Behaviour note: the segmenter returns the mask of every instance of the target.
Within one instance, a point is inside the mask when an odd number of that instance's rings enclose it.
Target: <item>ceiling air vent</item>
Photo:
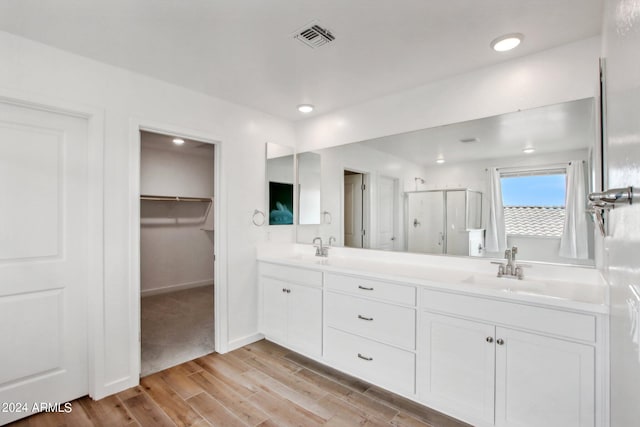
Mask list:
[[[306,45],[314,49],[322,46],[335,40],[335,36],[328,30],[315,23],[307,25],[295,33],[293,37]]]

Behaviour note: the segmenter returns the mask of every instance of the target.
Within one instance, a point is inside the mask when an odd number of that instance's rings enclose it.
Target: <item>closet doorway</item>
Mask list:
[[[368,207],[368,174],[345,169],[344,172],[344,220],[344,246],[356,248],[365,248],[369,247],[367,243],[366,228],[366,224],[369,216]]]
[[[214,348],[214,226],[214,145],[190,139],[140,130],[140,252],[141,376],[145,376],[213,352]]]

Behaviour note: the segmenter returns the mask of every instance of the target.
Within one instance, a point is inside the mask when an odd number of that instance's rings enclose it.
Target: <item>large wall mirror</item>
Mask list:
[[[294,224],[294,148],[268,142],[266,145],[266,184],[267,204],[266,224],[271,225],[281,225]]]
[[[319,158],[322,206],[314,212],[329,212],[334,221],[315,227],[298,227],[298,243],[309,243],[317,235],[335,237],[337,244],[351,247],[448,255],[502,258],[506,247],[519,246],[519,259],[554,263],[594,265],[594,229],[591,216],[587,211],[586,194],[594,188],[594,179],[600,175],[598,164],[596,108],[593,98],[569,102],[401,134],[319,150],[312,154]]]

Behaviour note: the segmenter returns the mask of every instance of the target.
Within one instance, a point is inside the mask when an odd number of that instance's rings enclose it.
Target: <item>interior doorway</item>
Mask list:
[[[368,196],[367,198],[368,174],[345,169],[344,176],[344,246],[356,248],[364,248],[368,247],[367,243],[366,228],[366,222],[368,218]]]
[[[214,351],[214,248],[215,152],[213,144],[154,132],[140,131],[140,251],[141,377],[210,353]]]

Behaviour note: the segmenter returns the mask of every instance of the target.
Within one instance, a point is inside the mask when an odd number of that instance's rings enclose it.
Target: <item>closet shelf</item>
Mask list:
[[[187,202],[194,202],[211,203],[212,199],[210,198],[189,197],[173,196],[167,196],[145,195],[141,195],[140,198],[141,200],[154,201],[164,201]]]

